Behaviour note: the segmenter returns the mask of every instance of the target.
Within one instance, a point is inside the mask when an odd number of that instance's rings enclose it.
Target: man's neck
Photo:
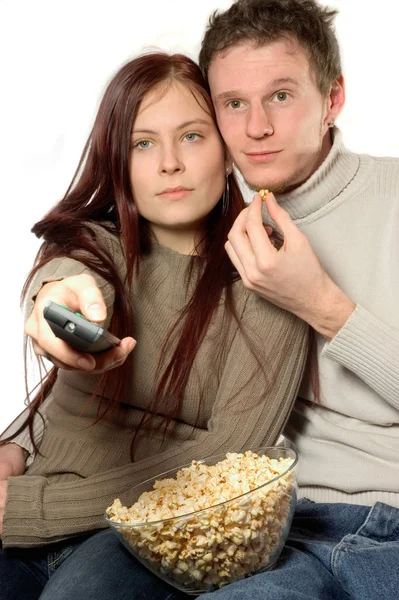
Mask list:
[[[325,160],[327,157],[332,147],[333,143],[333,138],[332,131],[333,130],[329,129],[328,130],[324,136],[322,143],[320,155],[319,153],[319,159],[314,170],[312,174],[318,169]]]
[[[329,128],[323,138],[319,154],[315,157],[315,161],[309,174],[304,178],[292,185],[288,185],[284,190],[284,193],[288,193],[296,189],[305,183],[320,167],[327,157],[333,145],[333,141],[332,130]]]

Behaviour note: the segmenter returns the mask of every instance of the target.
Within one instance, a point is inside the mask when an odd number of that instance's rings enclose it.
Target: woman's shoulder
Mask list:
[[[123,253],[121,233],[116,224],[110,221],[95,221],[92,220],[84,222],[83,225],[94,237],[98,243],[110,251],[111,254],[118,253]]]
[[[121,275],[124,275],[126,270],[126,262],[121,233],[116,224],[110,221],[88,221],[83,224],[94,238],[96,244],[99,248],[107,253],[117,268]]]

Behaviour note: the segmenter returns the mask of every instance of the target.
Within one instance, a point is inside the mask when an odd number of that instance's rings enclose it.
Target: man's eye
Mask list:
[[[290,95],[286,92],[277,92],[273,98],[276,102],[283,102],[287,100],[289,96]]]
[[[242,106],[242,102],[238,100],[231,100],[233,101],[229,101],[228,105],[232,108],[235,109],[240,108]]]

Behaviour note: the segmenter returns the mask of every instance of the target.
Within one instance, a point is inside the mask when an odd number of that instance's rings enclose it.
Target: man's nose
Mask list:
[[[246,133],[250,138],[260,139],[266,136],[272,135],[274,133],[274,129],[266,111],[263,106],[259,105],[260,106],[251,107],[248,114]]]

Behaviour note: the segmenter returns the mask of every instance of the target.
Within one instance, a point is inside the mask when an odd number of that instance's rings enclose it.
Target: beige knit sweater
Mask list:
[[[344,326],[330,342],[318,335],[317,342],[321,395],[318,403],[313,403],[312,390],[305,390],[295,406],[285,431],[300,451],[299,478],[299,495],[321,502],[342,502],[370,505],[378,501],[399,507],[399,187],[399,158],[379,158],[351,153],[344,145],[341,132],[335,128],[333,147],[324,163],[302,186],[278,199],[307,237],[327,272],[357,305],[355,310]]]
[[[99,402],[89,400],[100,376],[61,370],[45,410],[47,422],[40,451],[24,476],[9,478],[4,521],[3,546],[31,547],[58,541],[80,533],[104,527],[104,509],[118,496],[127,505],[133,501],[133,487],[143,480],[207,455],[274,444],[286,421],[296,396],[303,371],[307,348],[307,327],[296,318],[246,291],[238,280],[232,287],[242,330],[233,321],[226,332],[223,328],[224,306],[221,302],[197,355],[189,380],[179,418],[173,421],[163,442],[161,431],[153,428],[161,423],[159,417],[138,441],[134,463],[130,458],[132,436],[139,420],[152,398],[156,371],[165,337],[188,299],[194,281],[187,286],[187,267],[193,258],[155,244],[153,250],[141,263],[140,275],[133,285],[131,295],[135,317],[137,346],[134,350],[130,398],[116,410],[94,425]],[[74,260],[67,258],[50,262],[35,280],[31,293],[33,298],[44,282],[83,272],[86,267]],[[263,347],[262,360],[266,366],[264,374],[246,342],[243,330]],[[122,274],[124,266],[118,241],[107,234],[103,240],[111,250]],[[108,307],[108,321],[112,313],[113,289],[97,277]],[[226,342],[223,353],[219,351],[219,343],[223,336]]]

